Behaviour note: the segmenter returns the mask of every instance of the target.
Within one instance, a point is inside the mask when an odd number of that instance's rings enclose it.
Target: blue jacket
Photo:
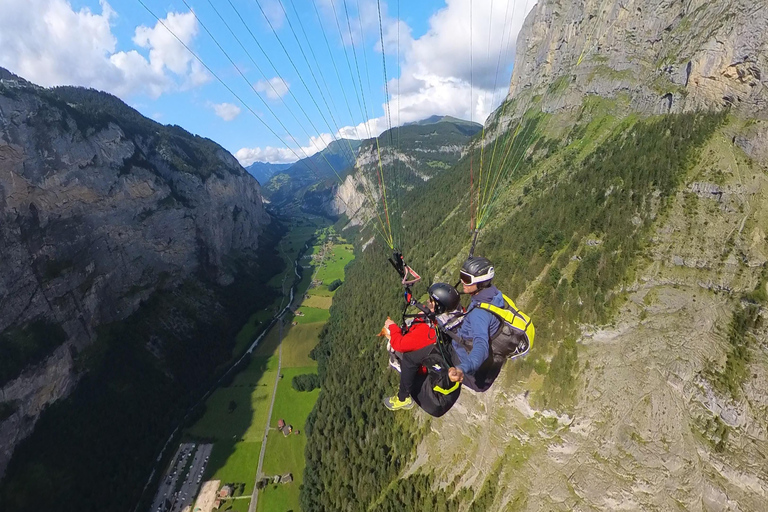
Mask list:
[[[473,348],[469,353],[455,341],[453,341],[454,348],[459,357],[460,362],[456,367],[466,373],[473,374],[488,357],[490,337],[500,327],[500,320],[493,314],[478,307],[478,303],[488,303],[500,307],[505,305],[502,293],[494,285],[482,290],[473,296],[466,315],[458,333],[461,338],[473,340]]]

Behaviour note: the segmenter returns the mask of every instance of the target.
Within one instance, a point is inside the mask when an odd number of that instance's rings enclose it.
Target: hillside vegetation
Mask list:
[[[305,510],[476,510],[501,509],[501,501],[526,508],[525,485],[517,486],[517,472],[539,448],[520,443],[543,426],[555,433],[560,425],[557,414],[532,419],[518,418],[518,424],[484,436],[473,418],[487,418],[490,427],[499,425],[494,419],[514,417],[512,404],[505,413],[492,403],[502,394],[525,388],[530,406],[572,415],[579,405],[579,388],[586,362],[579,354],[583,326],[611,323],[627,299],[622,290],[633,283],[652,234],[675,203],[688,173],[701,161],[701,150],[730,126],[725,113],[707,113],[615,118],[590,102],[564,139],[556,136],[568,118],[554,119],[531,111],[516,140],[508,140],[514,166],[494,207],[489,226],[481,233],[478,253],[493,260],[497,269],[497,285],[534,317],[537,329],[536,349],[527,359],[508,366],[492,391],[478,401],[465,392],[454,412],[439,421],[431,435],[426,416],[389,413],[380,402],[395,387],[395,377],[386,370],[385,354],[375,336],[387,315],[398,316],[399,286],[380,243],[369,247],[355,261],[344,286],[336,295],[328,326],[316,351],[323,390],[312,417],[302,502]],[[410,264],[422,274],[453,282],[467,248],[469,212],[467,192],[470,157],[404,196],[404,250]],[[744,380],[744,332],[757,325],[753,313],[736,313],[731,328],[734,348],[718,381],[723,389],[731,388],[730,379]],[[495,483],[501,473],[510,484]]]

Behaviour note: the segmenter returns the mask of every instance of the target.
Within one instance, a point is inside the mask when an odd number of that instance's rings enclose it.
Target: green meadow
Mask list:
[[[314,366],[283,369],[283,377],[278,385],[271,426],[276,427],[278,419],[283,419],[300,433],[286,436],[276,429],[269,431],[263,469],[264,474],[271,475],[291,473],[295,481],[287,484],[270,485],[260,492],[257,511],[262,512],[283,512],[287,510],[300,510],[299,499],[299,487],[302,483],[304,464],[304,451],[306,443],[305,430],[305,422],[317,399],[320,389],[309,392],[297,392],[291,385],[291,381],[294,376],[306,373],[313,373],[317,370]]]
[[[214,446],[205,475],[205,479],[218,479],[223,483],[246,483],[242,497],[222,503],[222,509],[235,512],[248,511],[273,392],[275,399],[267,441],[262,473],[267,476],[292,473],[294,482],[286,484],[270,485],[260,492],[257,511],[274,511],[299,510],[299,487],[302,481],[306,440],[304,426],[321,390],[299,392],[292,388],[292,378],[297,375],[316,372],[316,362],[309,357],[328,318],[333,294],[327,287],[332,281],[344,279],[344,268],[354,257],[352,245],[332,242],[338,238],[332,228],[319,229],[316,225],[294,227],[279,244],[278,251],[286,261],[286,269],[268,283],[277,293],[283,287],[283,294],[294,281],[293,262],[308,239],[315,238],[315,244],[306,254],[325,255],[324,260],[309,258],[302,260],[303,274],[296,291],[299,316],[288,314],[283,318],[282,333],[278,324],[267,333],[253,353],[247,366],[226,384],[215,390],[205,402],[204,412],[195,423],[184,431],[184,440],[213,442]],[[268,309],[253,314],[237,336],[234,354],[242,354],[271,320],[276,312],[286,305],[286,297],[279,296]],[[277,421],[282,418],[300,433],[286,436],[276,429]],[[322,286],[311,288],[312,279],[324,281]],[[278,377],[279,347],[282,351],[282,363]]]

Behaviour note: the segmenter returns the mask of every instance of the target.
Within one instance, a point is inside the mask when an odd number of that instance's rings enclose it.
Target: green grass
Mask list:
[[[254,313],[236,336],[236,343],[233,349],[233,356],[238,357],[246,350],[255,339],[262,328],[269,322],[273,315],[274,308],[279,305],[280,299],[276,299],[268,308]]]
[[[312,280],[313,268],[304,266],[303,273],[301,280],[297,286],[296,292],[296,296],[300,297],[307,293],[307,289],[308,290]]]
[[[302,306],[298,311],[304,314],[301,316],[297,316],[293,319],[299,324],[307,324],[319,322],[326,322],[329,318],[330,314],[327,308],[322,308],[306,307]]]
[[[264,490],[260,492],[257,508],[257,512],[284,512],[292,510],[296,512],[300,510],[298,483],[294,479],[294,483],[270,485]]]
[[[245,483],[244,495],[252,495],[262,442],[237,442],[229,440],[215,443],[204,476],[204,480],[221,480],[222,485],[229,483]],[[235,500],[239,502],[244,501],[247,506],[248,500]]]
[[[294,510],[299,512],[299,487],[302,483],[304,464],[304,450],[306,443],[304,429],[306,420],[316,401],[320,390],[309,392],[298,392],[291,387],[291,380],[296,375],[315,371],[315,367],[287,368],[278,386],[273,416],[273,426],[277,425],[277,420],[281,418],[299,430],[301,434],[285,436],[276,430],[271,430],[268,437],[263,469],[265,475],[293,473],[294,482],[286,484],[271,485],[261,492],[257,510],[264,512]]]
[[[312,366],[287,368],[282,371],[283,376],[278,385],[276,399],[273,411],[272,426],[276,427],[278,418],[286,419],[286,422],[303,431],[305,422],[307,417],[314,405],[320,390],[315,390],[308,392],[300,392],[293,389],[291,382],[294,376],[309,373],[316,373],[316,368],[313,364]],[[271,445],[268,442],[268,449]],[[269,449],[266,454],[269,455]]]
[[[282,367],[284,368],[316,366],[316,362],[309,358],[309,352],[314,348],[317,343],[319,334],[323,327],[323,322],[301,324],[290,327],[283,340],[282,357]]]
[[[310,295],[310,297],[303,300],[302,306],[310,307],[312,308],[329,309],[332,303],[332,297],[327,297],[316,295]]]
[[[347,244],[334,245],[329,255],[327,252],[324,261],[317,270],[315,279],[322,280],[324,284],[329,284],[336,279],[344,280],[344,268],[354,257],[352,245]]]
[[[256,440],[261,439],[265,425],[267,413],[276,375],[276,370],[264,372],[260,378],[244,378],[241,374],[237,377],[231,386],[217,389],[206,402],[206,411],[203,417],[185,433],[189,437],[219,441],[237,439]],[[229,412],[229,404],[234,401],[236,405],[235,411]]]
[[[284,281],[287,283],[291,282],[293,274],[293,263],[296,259],[299,252],[310,238],[315,235],[316,231],[318,230],[318,226],[314,225],[310,226],[294,227],[289,234],[284,237],[278,245],[278,252],[283,257],[286,267],[284,271],[279,274],[274,276],[267,284],[269,286],[279,290]]]
[[[335,244],[325,254],[325,259],[321,262],[312,262],[312,271],[314,280],[322,281],[323,285],[309,289],[306,293],[312,296],[318,296],[332,298],[335,292],[328,289],[328,285],[337,279],[343,281],[344,277],[344,268],[354,257],[353,246],[348,244]],[[322,246],[318,244],[313,247],[312,253],[316,255],[322,253]]]
[[[264,338],[254,352],[248,366],[234,378],[230,386],[217,389],[207,400],[205,413],[185,434],[186,438],[202,438],[214,441],[214,448],[204,478],[246,484],[244,495],[252,493],[261,443],[277,371],[280,330],[274,327]],[[317,343],[318,336],[328,318],[333,295],[325,286],[308,291],[320,292],[304,300],[299,309],[305,316],[286,317],[282,333],[282,377],[278,382],[272,419],[273,428],[281,417],[303,433],[286,437],[275,430],[269,432],[263,471],[268,475],[292,473],[295,480],[290,484],[270,486],[260,494],[258,510],[274,511],[299,510],[299,486],[302,480],[306,439],[304,434],[305,422],[321,391],[299,392],[291,387],[293,376],[316,372],[316,362],[307,356]],[[352,247],[343,243],[328,251],[324,265],[319,268],[315,276],[315,266],[305,268],[303,278],[297,288],[297,295],[301,297],[307,292],[313,276],[328,283],[344,277],[344,267],[353,257]],[[270,320],[281,298],[277,298],[270,307],[253,315],[238,335],[234,354],[240,354],[250,345],[264,324]],[[307,239],[317,231],[315,226],[298,227],[281,241],[281,254],[291,262]],[[221,509],[241,512],[248,510],[249,499],[227,500]],[[293,269],[289,262],[285,271],[274,279],[276,289],[286,275],[286,284],[293,280]],[[322,245],[318,244],[311,249],[316,254]],[[236,403],[236,408],[229,413],[231,401]],[[290,320],[295,320],[297,325],[291,327]]]
[[[209,439],[217,441],[237,439],[260,440],[264,430],[271,396],[274,386],[278,362],[277,345],[279,340],[277,330],[273,329],[262,341],[254,353],[250,364],[234,378],[230,386],[217,388],[205,403],[206,409],[205,414],[190,428],[185,433],[186,438]],[[233,412],[228,412],[232,400],[237,405]]]

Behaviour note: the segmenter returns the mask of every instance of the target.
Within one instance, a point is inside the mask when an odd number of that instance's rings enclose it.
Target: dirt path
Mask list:
[[[280,323],[278,367],[276,377],[270,404],[269,411],[262,444],[259,459],[252,497],[249,507],[249,512],[255,512],[257,504],[258,494],[258,483],[262,476],[262,469],[267,443],[267,438],[270,427],[272,414],[278,385],[279,384],[282,360],[282,328],[283,326],[281,318]]]

